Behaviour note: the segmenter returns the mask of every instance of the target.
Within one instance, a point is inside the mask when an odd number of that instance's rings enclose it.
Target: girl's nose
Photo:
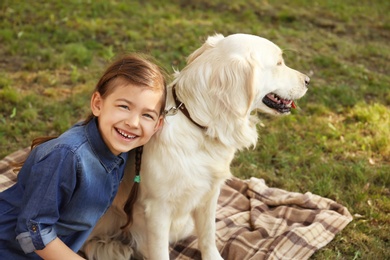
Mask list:
[[[139,125],[140,120],[139,119],[138,115],[132,115],[128,117],[125,121],[126,124],[131,127],[138,127]]]

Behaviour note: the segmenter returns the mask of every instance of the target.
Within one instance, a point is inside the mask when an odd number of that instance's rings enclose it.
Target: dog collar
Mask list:
[[[179,109],[192,123],[193,123],[200,128],[206,131],[207,127],[201,125],[194,121],[191,117],[184,103],[179,100],[176,94],[176,90],[175,89],[176,85],[175,84],[172,88],[172,92],[176,107],[174,107],[168,110],[167,113],[171,112],[172,110],[172,114],[175,115]]]

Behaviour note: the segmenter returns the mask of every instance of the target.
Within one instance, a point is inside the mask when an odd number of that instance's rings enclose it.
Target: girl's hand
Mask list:
[[[52,260],[50,259],[57,260],[76,260],[85,259],[83,258],[73,251],[58,238],[56,238],[48,244],[47,245],[44,249],[35,251],[40,257],[46,260]]]

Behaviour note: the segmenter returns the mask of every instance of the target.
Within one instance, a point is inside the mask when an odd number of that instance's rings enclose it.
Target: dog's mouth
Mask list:
[[[293,100],[284,99],[274,93],[269,93],[263,98],[262,102],[270,108],[275,110],[282,114],[287,113],[291,112],[291,108],[296,108],[296,106]]]

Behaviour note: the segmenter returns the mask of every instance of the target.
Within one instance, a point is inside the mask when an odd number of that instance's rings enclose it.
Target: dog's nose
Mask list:
[[[307,88],[310,82],[310,78],[307,76],[305,76],[305,85]]]

